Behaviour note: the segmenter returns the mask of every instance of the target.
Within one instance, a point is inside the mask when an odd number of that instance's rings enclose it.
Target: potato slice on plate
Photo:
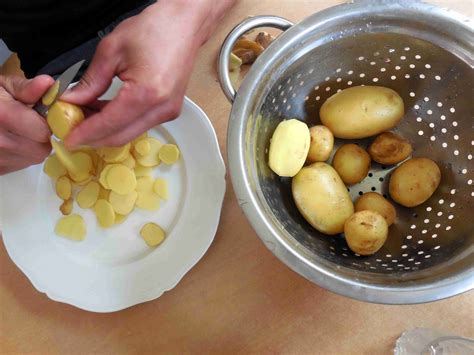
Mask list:
[[[120,164],[107,164],[109,165],[105,165],[100,174],[99,181],[102,186],[107,189],[110,190],[110,186],[108,184],[107,180],[107,176],[111,168]]]
[[[154,183],[153,188],[154,191],[161,199],[166,200],[168,199],[168,187],[167,182],[165,179],[161,178],[157,178]]]
[[[152,177],[147,176],[141,177],[137,180],[137,185],[136,189],[138,194],[138,197],[136,203],[137,207],[143,209],[153,211],[158,210],[160,205],[159,196],[155,193],[153,189],[154,181]]]
[[[145,167],[152,167],[156,166],[160,164],[160,159],[158,155],[159,152],[163,144],[158,140],[154,138],[150,137],[145,139],[149,144],[150,145],[150,149],[149,153],[143,156],[136,154],[135,158],[139,164]]]
[[[136,162],[133,156],[131,155],[129,155],[121,164],[126,166],[131,169],[134,169],[136,165]]]
[[[56,179],[67,174],[67,170],[66,169],[61,163],[57,157],[57,156],[53,154],[48,157],[45,162],[43,167],[43,171],[52,179]]]
[[[152,168],[150,167],[146,167],[139,165],[141,164],[136,164],[135,169],[134,167],[135,174],[137,178],[146,176],[150,176],[152,172]]]
[[[119,225],[117,224],[122,224],[126,219],[129,216],[127,215],[123,215],[116,213],[115,216],[115,220],[114,224]]]
[[[59,209],[62,214],[65,215],[69,215],[72,213],[73,207],[73,199],[71,198],[69,199],[64,201],[61,205]]]
[[[113,192],[124,195],[130,194],[133,190],[134,191],[137,185],[136,178],[133,170],[123,165],[118,164],[112,167],[111,167],[106,176],[107,184]]]
[[[115,214],[114,210],[112,206],[108,201],[100,199],[96,203],[94,208],[97,219],[98,222],[101,227],[106,228],[107,228],[113,225],[115,221]]]
[[[99,149],[98,152],[99,155],[105,162],[110,163],[116,163],[124,161],[129,155],[130,153],[130,148],[131,144],[129,142],[128,144],[118,147],[104,147]]]
[[[85,209],[93,207],[98,199],[101,186],[95,181],[90,181],[77,195],[76,199],[78,204],[81,208]]]
[[[141,140],[146,139],[144,138],[148,138],[148,136],[147,132],[146,132],[132,140],[131,143],[132,148],[134,148],[136,143]]]
[[[146,140],[148,139],[142,139],[135,143],[134,150],[138,155],[143,156],[144,156],[150,153],[151,147],[150,143]]]
[[[110,193],[109,200],[110,203],[117,214],[126,215],[133,211],[138,195],[137,191],[133,190],[133,191],[126,195],[122,195],[117,193],[113,191]]]
[[[85,239],[86,233],[86,225],[82,217],[76,214],[73,214],[68,216],[62,217],[57,223],[55,229],[55,233],[60,236],[76,241],[81,241]]]
[[[100,189],[98,199],[103,199],[108,201],[109,200],[109,196],[111,191],[101,186]]]
[[[161,227],[154,223],[148,223],[144,225],[140,231],[140,234],[149,247],[153,247],[157,246],[163,242],[165,238],[165,234]]]
[[[173,144],[164,144],[161,148],[159,152],[159,156],[160,160],[166,164],[170,165],[175,163],[175,162],[179,160],[180,154],[180,152],[177,146]]]
[[[56,192],[57,196],[63,200],[67,200],[71,197],[72,193],[72,187],[71,182],[67,176],[62,176],[57,179],[56,186]]]

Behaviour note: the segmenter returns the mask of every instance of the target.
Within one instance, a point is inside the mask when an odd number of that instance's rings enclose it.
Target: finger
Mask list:
[[[109,37],[105,37],[99,44],[88,68],[77,85],[65,92],[62,96],[63,100],[79,105],[85,105],[93,101],[102,95],[107,90],[111,83],[117,69],[119,56],[115,54],[117,46],[114,40]]]
[[[44,94],[54,83],[54,79],[47,75],[40,75],[30,80],[17,76],[0,76],[0,86],[3,86],[8,93],[17,100],[25,104],[33,104],[40,100],[40,99]]]
[[[10,132],[0,131],[0,154],[3,156],[21,156],[26,158],[30,160],[35,163],[38,163],[42,161],[50,154],[51,150],[51,146],[48,141],[48,143],[39,143],[14,134]]]
[[[17,101],[11,100],[5,100],[0,106],[0,125],[3,129],[36,142],[44,143],[49,141],[51,134],[45,119],[32,109]]]
[[[92,142],[97,141],[104,137],[110,136],[127,126],[132,122],[140,117],[147,111],[152,110],[155,105],[155,101],[145,88],[135,87],[132,84],[125,82],[119,92],[116,98],[108,103],[101,111],[91,116],[75,128],[68,136],[65,143],[70,150],[80,145],[88,145]]]

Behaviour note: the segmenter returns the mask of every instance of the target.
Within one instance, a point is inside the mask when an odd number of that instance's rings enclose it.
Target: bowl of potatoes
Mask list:
[[[469,223],[474,199],[472,154],[474,149],[472,92],[466,91],[473,79],[472,25],[460,15],[419,2],[375,2],[368,7],[365,2],[340,5],[315,14],[297,24],[272,16],[259,16],[246,19],[229,34],[222,47],[219,60],[221,85],[225,94],[233,104],[228,131],[228,159],[233,185],[243,211],[265,245],[285,264],[314,283],[339,294],[365,301],[392,304],[407,304],[434,301],[470,290],[474,287],[474,224]],[[234,45],[242,35],[258,27],[273,27],[284,31],[257,57],[236,92],[228,74],[232,64],[228,59]]]

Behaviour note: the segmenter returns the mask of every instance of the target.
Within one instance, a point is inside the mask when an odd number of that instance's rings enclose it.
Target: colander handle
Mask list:
[[[236,95],[236,91],[233,86],[229,74],[229,60],[231,52],[237,40],[244,34],[253,29],[261,27],[270,27],[279,29],[285,31],[295,24],[281,17],[275,16],[254,16],[246,19],[236,26],[227,36],[223,43],[219,54],[218,65],[218,74],[221,87],[228,100],[232,103],[234,100]]]

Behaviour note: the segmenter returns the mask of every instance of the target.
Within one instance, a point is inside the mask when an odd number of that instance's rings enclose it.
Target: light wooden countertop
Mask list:
[[[183,279],[175,288],[156,300],[111,314],[94,314],[52,301],[37,291],[9,258],[0,242],[0,353],[10,352],[106,354],[133,353],[244,353],[341,354],[345,353],[376,354],[389,353],[396,339],[403,331],[416,327],[431,327],[474,338],[474,292],[434,303],[409,306],[388,306],[365,303],[338,296],[316,286],[289,269],[268,251],[247,222],[237,203],[229,178],[219,229],[214,242],[205,256]],[[204,46],[197,62],[187,94],[208,114],[216,130],[223,155],[226,154],[226,134],[230,105],[222,94],[216,78],[215,65],[216,55],[222,41],[231,28],[247,15],[276,14],[297,21],[314,12],[340,2],[328,0],[241,0],[219,27],[212,39]],[[433,2],[473,16],[473,1],[439,0]]]

